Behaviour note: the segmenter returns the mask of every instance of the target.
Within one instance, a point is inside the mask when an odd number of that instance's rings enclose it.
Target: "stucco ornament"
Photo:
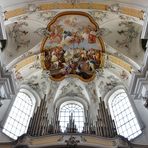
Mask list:
[[[62,80],[66,77],[68,76],[72,76],[80,78],[81,80],[88,81],[92,80],[95,76],[96,72],[98,69],[102,69],[104,65],[104,56],[105,48],[104,43],[101,37],[98,32],[99,32],[99,27],[98,25],[89,14],[82,12],[75,11],[71,12],[63,12],[59,14],[48,24],[47,29],[48,30],[41,29],[41,30],[45,35],[45,37],[42,43],[41,52],[42,53],[41,60],[42,66],[44,70],[46,70],[50,71],[50,73],[51,79],[56,80]]]

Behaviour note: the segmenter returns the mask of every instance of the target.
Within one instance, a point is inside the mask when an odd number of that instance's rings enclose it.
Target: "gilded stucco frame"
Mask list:
[[[68,15],[78,15],[87,17],[90,21],[95,27],[96,32],[98,29],[99,31],[99,26],[95,21],[92,16],[91,17],[88,13],[80,11],[65,11],[67,12],[62,12],[58,14],[49,22],[47,26],[47,30],[50,31],[50,26],[54,24],[57,20],[60,17]],[[47,70],[44,64],[44,46],[48,38],[48,36],[46,36],[43,40],[41,46],[41,64],[43,68],[43,69]],[[102,51],[101,53],[101,57],[104,57],[101,60],[101,66],[102,68],[104,64],[104,60],[105,46],[103,40],[100,36],[98,37],[97,37],[100,43]],[[95,78],[96,74],[94,73],[91,78],[85,79],[80,76],[76,74],[70,74],[67,76],[72,76],[73,77],[78,78],[83,81],[85,82],[89,82],[93,80]],[[51,76],[50,75],[50,79],[56,81],[62,81],[66,76],[64,76],[60,78],[55,78]]]

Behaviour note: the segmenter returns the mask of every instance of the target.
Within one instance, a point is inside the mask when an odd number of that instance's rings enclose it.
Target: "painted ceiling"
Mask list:
[[[76,1],[86,2],[107,3],[119,3],[125,5],[131,5],[137,7],[141,7],[146,8],[148,5],[147,0],[129,0],[131,1],[127,0],[78,0]],[[4,7],[7,7],[5,8],[10,7],[10,9],[13,5],[13,7],[17,5],[22,5],[30,2],[34,3],[33,2],[37,3],[38,2],[52,2],[50,3],[55,2],[68,2],[72,0],[7,0],[3,1],[5,0],[0,0],[0,4]]]
[[[43,68],[41,61],[42,56],[41,51],[41,46],[44,39],[47,33],[47,26],[52,19],[59,13],[69,11],[70,6],[74,8],[73,11],[80,11],[80,9],[76,9],[73,4],[69,4],[69,8],[66,4],[67,9],[64,7],[65,1],[63,5],[63,9],[59,9],[56,7],[51,9],[40,11],[36,5],[27,1],[21,1],[18,2],[24,6],[20,6],[17,1],[11,1],[10,5],[13,4],[13,9],[10,6],[5,13],[6,20],[5,23],[8,40],[6,48],[2,53],[2,60],[7,69],[13,71],[17,85],[27,84],[28,85],[39,92],[41,96],[47,94],[55,100],[61,97],[67,96],[71,97],[76,95],[81,98],[85,98],[88,102],[91,100],[96,101],[98,97],[103,96],[108,92],[116,86],[122,85],[128,88],[132,71],[140,70],[143,64],[143,60],[145,51],[142,48],[140,38],[141,33],[142,29],[143,21],[140,14],[140,17],[136,17],[131,15],[127,15],[127,13],[121,13],[120,8],[120,5],[124,2],[119,0],[120,3],[116,3],[110,6],[108,10],[90,9],[83,9],[82,11],[89,14],[93,18],[100,28],[98,32],[99,36],[103,39],[105,45],[104,64],[103,69],[99,69],[96,73],[95,77],[92,81],[88,82],[81,81],[79,78],[72,77],[68,75],[61,81],[55,81],[50,78],[49,71]],[[141,1],[130,1],[130,3],[140,7],[141,9]],[[17,8],[17,12],[15,16],[10,16],[9,11]],[[20,13],[19,9],[23,8],[23,11],[26,4],[25,13]],[[7,8],[8,6],[4,0],[1,4]],[[109,2],[106,0],[105,4]],[[142,8],[139,12],[141,13]]]
[[[42,65],[44,70],[48,70],[50,72],[50,76],[55,80],[60,80],[65,78],[65,76],[70,75],[77,76],[84,80],[89,80],[93,77],[94,77],[96,71],[103,68],[104,64],[104,60],[105,46],[103,41],[100,35],[96,34],[101,31],[100,30],[98,24],[96,24],[94,20],[91,16],[86,13],[79,11],[69,11],[61,13],[54,18],[53,17],[53,22],[51,21],[48,25],[47,31],[49,32],[45,37],[42,43],[41,50],[41,59]]]

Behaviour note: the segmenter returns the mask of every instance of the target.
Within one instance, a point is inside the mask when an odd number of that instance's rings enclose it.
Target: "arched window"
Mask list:
[[[142,133],[141,129],[140,128],[139,124],[136,118],[135,114],[133,110],[130,102],[127,95],[123,89],[119,89],[112,94],[109,99],[109,106],[111,113],[111,115],[115,122],[118,134],[123,136],[129,139],[129,140],[134,138],[138,136],[138,135]]]
[[[16,138],[20,136],[25,133],[26,133],[30,119],[32,115],[35,105],[35,98],[30,96],[28,93],[22,92],[20,91],[17,95],[14,102],[7,119],[3,129],[3,132],[7,135],[13,139],[18,139]]]
[[[63,132],[64,132],[66,128],[68,123],[69,123],[69,118],[71,115],[72,113],[73,117],[73,118],[75,122],[76,127],[78,130],[78,132],[82,132],[84,124],[84,109],[82,104],[78,102],[74,101],[68,101],[64,103],[60,106],[59,117],[60,124],[62,131]]]

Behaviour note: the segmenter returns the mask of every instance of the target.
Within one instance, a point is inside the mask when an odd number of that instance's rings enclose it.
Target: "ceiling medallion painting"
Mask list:
[[[41,59],[42,65],[44,70],[48,71],[49,74],[51,79],[59,81],[59,80],[63,80],[65,76],[72,76],[77,77],[84,81],[88,81],[92,80],[95,76],[96,71],[102,68],[103,68],[104,62],[104,54],[105,50],[104,43],[100,36],[98,35],[99,33],[99,28],[98,24],[94,21],[92,17],[86,13],[82,12],[75,11],[71,12],[64,12],[59,14],[48,24],[47,28],[49,33],[48,34],[44,39],[42,43],[41,52]]]

